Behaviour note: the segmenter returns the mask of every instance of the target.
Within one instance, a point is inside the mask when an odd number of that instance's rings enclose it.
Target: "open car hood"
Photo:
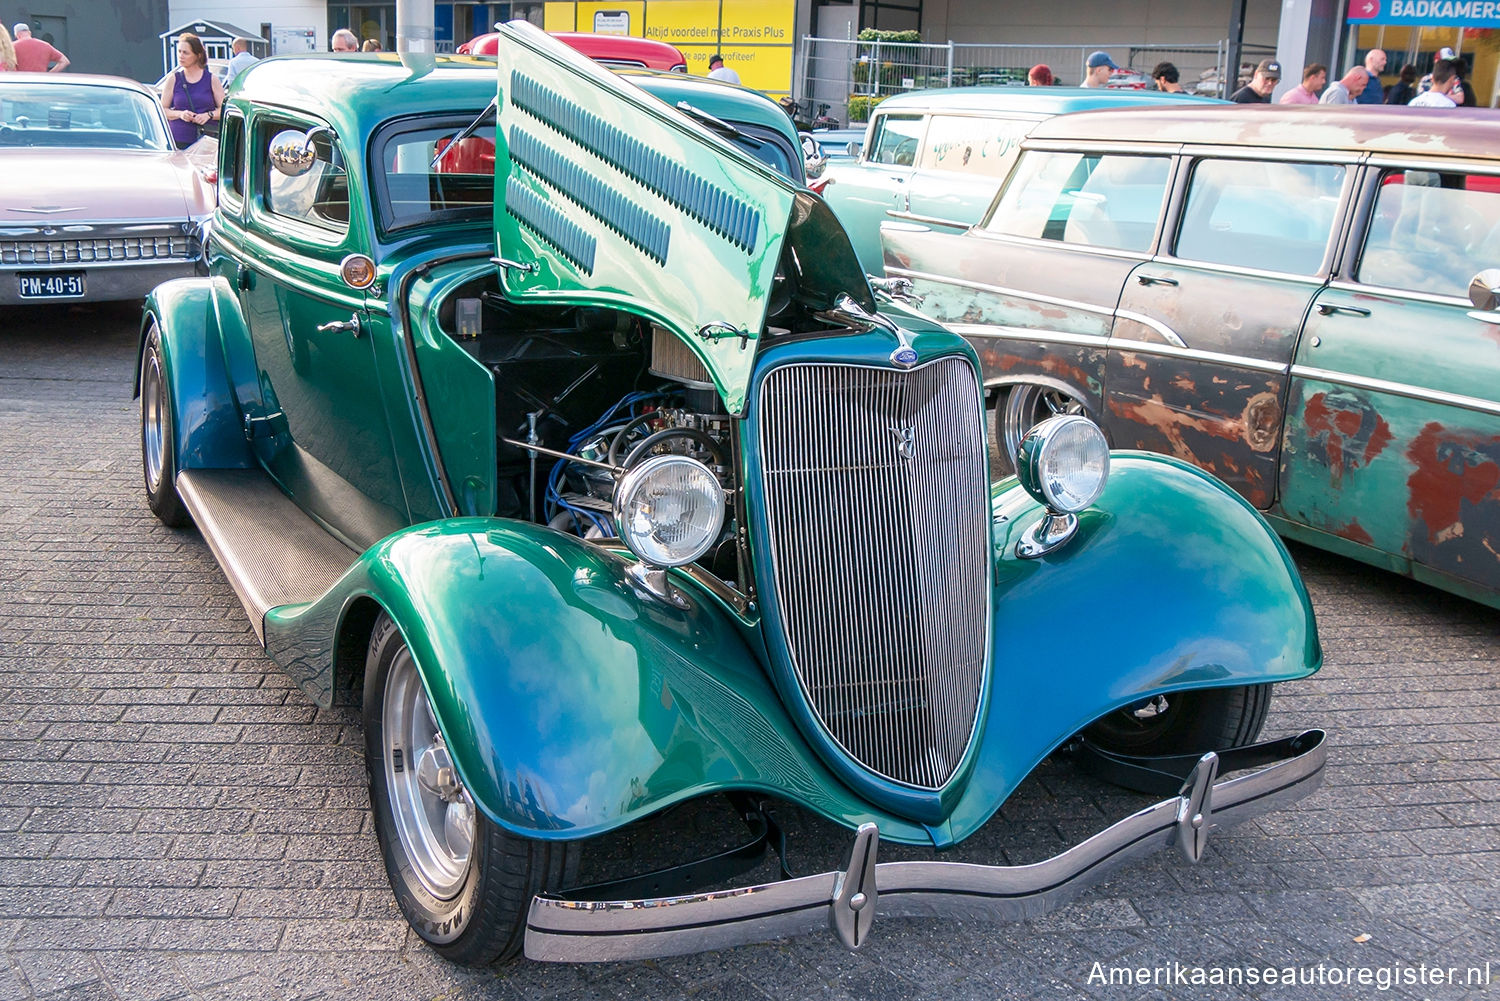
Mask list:
[[[647,316],[680,336],[704,362],[731,413],[743,412],[759,334],[798,189],[661,102],[524,22],[514,22],[500,29],[495,214],[497,258],[504,294],[513,301],[573,302],[619,307]]]

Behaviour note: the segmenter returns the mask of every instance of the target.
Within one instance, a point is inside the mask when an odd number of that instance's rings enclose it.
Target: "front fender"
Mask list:
[[[1078,535],[1054,554],[1035,560],[1021,560],[1014,551],[1021,534],[1041,516],[1042,508],[1012,479],[999,482],[993,491],[995,616],[993,680],[983,745],[970,782],[946,825],[955,841],[977,828],[1044,756],[1095,719],[1144,697],[1176,691],[1284,681],[1309,676],[1323,659],[1310,600],[1288,552],[1262,517],[1227,485],[1178,459],[1140,452],[1116,452],[1104,496],[1081,516]]]
[[[220,336],[220,311],[216,299],[230,293],[223,279],[183,278],[160,284],[146,298],[137,353],[134,392],[139,395],[141,361],[148,331],[153,321],[157,325],[170,393],[177,469],[210,468],[251,468],[253,462],[226,370]]]
[[[851,827],[872,820],[897,840],[926,842],[924,828],[874,811],[839,783],[804,744],[746,640],[751,627],[688,582],[674,578],[687,604],[680,608],[641,594],[625,574],[626,561],[572,537],[527,523],[464,517],[431,523],[392,535],[364,554],[339,583],[314,604],[273,609],[265,617],[267,650],[300,678],[310,665],[350,659],[329,649],[340,618],[363,597],[373,598],[393,617],[411,649],[458,770],[479,807],[500,826],[536,838],[577,839],[606,831],[688,798],[725,789],[760,790],[793,800]]]

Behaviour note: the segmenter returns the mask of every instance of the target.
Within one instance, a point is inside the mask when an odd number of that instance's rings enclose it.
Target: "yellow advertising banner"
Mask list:
[[[585,2],[545,2],[543,27],[550,32],[599,32],[642,36],[677,46],[686,55],[690,74],[707,75],[709,56],[720,51],[727,65],[739,74],[742,84],[778,96],[790,92],[795,40],[796,0],[629,0],[617,3]]]

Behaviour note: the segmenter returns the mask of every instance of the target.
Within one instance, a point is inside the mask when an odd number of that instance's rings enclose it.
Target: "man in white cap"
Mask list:
[[[1432,82],[1431,89],[1418,95],[1409,102],[1408,107],[1452,108],[1457,106],[1451,96],[1451,92],[1458,83],[1458,78],[1453,62],[1441,58],[1436,60],[1431,74]]]
[[[1086,62],[1087,72],[1081,86],[1085,88],[1106,88],[1112,72],[1119,68],[1107,52],[1101,50],[1093,52],[1089,55]]]
[[[1446,95],[1457,106],[1463,106],[1470,103],[1462,77],[1463,65],[1451,47],[1444,46],[1439,49],[1436,59],[1445,60],[1452,64],[1455,75],[1455,81],[1452,88]],[[1418,93],[1425,93],[1433,88],[1433,73],[1428,73],[1422,77],[1418,85]]]
[[[67,56],[44,40],[33,37],[31,29],[27,22],[19,22],[14,25],[12,33],[13,37],[17,71],[27,72],[61,72],[68,66],[70,61]]]

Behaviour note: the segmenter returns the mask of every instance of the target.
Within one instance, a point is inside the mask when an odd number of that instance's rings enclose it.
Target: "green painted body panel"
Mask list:
[[[1471,317],[1472,305],[1330,289],[1319,295],[1319,303],[1369,309],[1369,316],[1310,313],[1295,364],[1327,374],[1316,378],[1294,374],[1288,406],[1278,516],[1381,554],[1378,564],[1413,577],[1420,568],[1494,605],[1500,597],[1500,323]],[[1423,399],[1344,380],[1369,380],[1467,399],[1470,405]]]
[[[620,826],[687,798],[729,788],[773,792],[846,826],[875,821],[886,839],[942,847],[962,840],[984,823],[1039,761],[1080,728],[1107,711],[1159,692],[1301,678],[1317,669],[1321,659],[1310,604],[1286,551],[1255,511],[1215,480],[1165,457],[1118,452],[1106,495],[1087,513],[1079,540],[1040,562],[1015,558],[1015,539],[1041,512],[1013,479],[997,483],[993,692],[968,782],[955,790],[947,819],[928,828],[876,807],[832,774],[803,738],[763,667],[759,619],[739,617],[683,578],[673,578],[690,603],[682,610],[640,595],[624,574],[626,562],[578,539],[525,523],[495,519],[454,519],[412,527],[366,551],[339,583],[314,604],[273,609],[265,619],[267,649],[308,687],[326,686],[339,622],[355,601],[372,598],[395,618],[414,653],[464,782],[486,813],[505,827],[539,837],[578,839]],[[1079,628],[1079,609],[1109,610],[1108,628]]]
[[[500,126],[497,130],[496,239],[500,257],[523,266],[502,268],[503,291],[514,301],[580,302],[632,309],[683,336],[708,369],[732,414],[741,412],[754,361],[753,344],[762,328],[796,188],[782,177],[743,156],[705,130],[685,126],[682,118],[580,55],[526,25],[511,24],[500,31]],[[699,329],[715,324],[717,334],[699,338]],[[502,170],[514,158],[524,169]]]

